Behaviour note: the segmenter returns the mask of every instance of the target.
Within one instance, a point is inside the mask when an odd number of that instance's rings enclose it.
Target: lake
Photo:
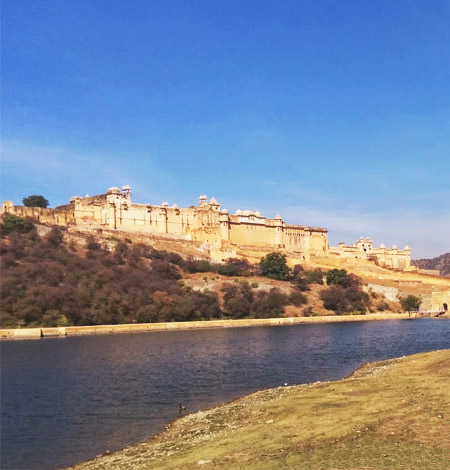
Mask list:
[[[138,442],[163,429],[166,424],[179,416],[178,403],[187,406],[187,413],[208,408],[253,391],[283,385],[340,379],[366,362],[433,350],[450,348],[450,319],[421,319],[415,320],[315,324],[269,327],[239,328],[73,337],[23,341],[5,341],[1,343],[1,469],[52,469],[72,465],[80,461],[90,459],[107,450],[113,451]]]

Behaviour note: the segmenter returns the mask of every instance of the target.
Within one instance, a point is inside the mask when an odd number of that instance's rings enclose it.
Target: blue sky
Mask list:
[[[413,258],[434,256],[450,250],[450,3],[445,0],[310,1],[126,0],[2,0],[2,28],[2,164],[1,197],[19,204],[24,196],[43,193],[53,206],[66,203],[71,196],[102,193],[109,186],[130,184],[135,202],[195,204],[200,193],[216,197],[227,210],[253,208],[272,218],[279,212],[289,223],[328,227],[331,245],[370,235],[376,244],[411,245]]]

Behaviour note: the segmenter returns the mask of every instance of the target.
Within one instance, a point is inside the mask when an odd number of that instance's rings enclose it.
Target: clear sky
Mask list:
[[[290,223],[328,227],[330,243],[353,242],[361,236],[370,236],[378,244],[411,245],[413,258],[429,257],[450,251],[450,2],[446,0],[379,0],[373,1],[291,0],[2,0],[2,161],[1,198],[20,204],[24,195],[43,194],[53,206],[66,203],[72,195],[101,194],[109,187],[130,184],[134,202],[196,204],[199,194],[217,197],[223,208],[259,210],[269,218],[279,213]]]

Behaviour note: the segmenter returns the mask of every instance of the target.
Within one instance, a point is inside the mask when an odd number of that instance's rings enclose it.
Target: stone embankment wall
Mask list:
[[[342,322],[356,321],[402,319],[406,319],[409,317],[404,314],[391,314],[382,313],[362,316],[358,315],[325,316],[309,317],[297,317],[262,319],[226,320],[196,321],[186,322],[151,323],[139,324],[106,325],[86,326],[76,326],[53,328],[44,328],[0,329],[0,338],[19,339],[38,339],[42,337],[57,337],[104,334],[142,332],[218,328],[244,327],[259,326],[278,326],[311,323]]]

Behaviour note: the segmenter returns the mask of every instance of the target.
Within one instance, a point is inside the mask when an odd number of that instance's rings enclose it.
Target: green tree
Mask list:
[[[263,276],[279,280],[288,280],[290,277],[290,270],[287,264],[286,259],[286,255],[275,252],[273,252],[262,258],[259,263]]]
[[[422,300],[420,297],[412,295],[407,295],[409,296],[401,297],[400,300],[400,304],[401,306],[404,311],[409,313],[410,316],[411,312],[411,311],[419,309],[422,302]]]
[[[49,201],[44,197],[40,195],[30,195],[30,196],[23,198],[23,205],[27,207],[34,207],[47,208],[49,204]]]

